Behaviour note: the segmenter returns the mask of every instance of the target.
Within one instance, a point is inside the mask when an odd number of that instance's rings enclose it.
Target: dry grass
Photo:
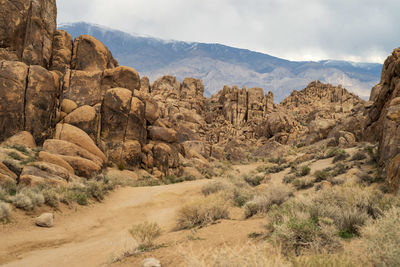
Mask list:
[[[155,240],[161,235],[162,231],[160,226],[156,223],[144,222],[144,223],[133,225],[129,232],[133,238],[137,241],[139,246],[138,249],[143,251],[147,251],[153,248],[155,244],[154,243]]]
[[[178,212],[177,217],[177,229],[189,229],[195,227],[201,227],[220,219],[225,219],[229,218],[229,203],[223,193],[220,193],[197,199],[184,205]]]
[[[11,206],[7,203],[3,203],[5,202],[0,201],[0,222],[8,222],[10,217],[11,211]]]
[[[395,207],[385,212],[385,215],[375,221],[370,220],[366,226],[361,231],[361,245],[364,251],[364,257],[367,257],[369,262],[374,266],[380,266],[384,267],[395,266],[400,266],[400,207]]]
[[[280,184],[273,185],[271,184],[265,191],[253,197],[253,199],[245,204],[245,217],[247,218],[252,216],[258,213],[266,213],[270,209],[272,205],[280,205],[286,201],[293,193],[290,187]]]
[[[214,249],[210,249],[202,252],[196,251],[187,252],[189,251],[181,249],[181,252],[186,260],[187,266],[196,267],[209,267],[207,266],[219,267],[288,267],[293,265],[284,258],[279,249],[273,248],[265,244],[256,245],[249,243],[234,247],[223,246],[222,248]]]

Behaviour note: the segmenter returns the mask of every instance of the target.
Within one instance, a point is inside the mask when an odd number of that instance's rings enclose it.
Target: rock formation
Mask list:
[[[144,169],[158,178],[168,175],[177,175],[194,172],[183,165],[189,160],[204,168],[214,159],[241,160],[253,150],[253,155],[273,155],[262,150],[272,148],[283,151],[288,146],[309,145],[323,140],[330,145],[348,147],[363,139],[379,142],[379,164],[396,189],[399,179],[399,146],[400,90],[398,79],[400,72],[400,49],[395,50],[385,63],[380,84],[375,86],[367,103],[345,89],[316,81],[311,83],[303,90],[294,92],[280,104],[274,104],[272,91],[265,94],[262,88],[242,88],[225,86],[222,90],[208,99],[203,96],[204,88],[202,80],[187,78],[181,82],[171,76],[163,76],[150,84],[148,77],[140,77],[135,69],[118,65],[108,48],[92,36],[83,35],[74,40],[66,31],[56,30],[56,1],[32,0],[0,1],[0,130],[0,182],[8,177],[26,185],[32,185],[46,180],[54,184],[65,184],[78,176],[90,178],[102,172],[106,167],[112,165],[131,171]],[[33,157],[33,162],[25,166],[21,161],[31,161]],[[17,150],[22,144],[25,148],[23,153]],[[35,151],[37,145],[43,150]]]
[[[388,181],[394,190],[398,190],[400,181],[400,85],[399,81],[400,75],[400,48],[396,48],[393,52],[386,60],[383,67],[380,83],[373,88],[371,94],[366,112],[366,118],[364,126],[365,130],[365,140],[372,142],[378,141],[379,145],[378,158],[379,156],[379,165],[386,176]]]

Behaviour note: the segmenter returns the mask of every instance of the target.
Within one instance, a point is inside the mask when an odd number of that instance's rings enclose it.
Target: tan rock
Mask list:
[[[105,93],[101,86],[102,78],[102,71],[89,71],[73,70],[70,75],[70,79],[64,83],[63,94],[64,99],[69,99],[74,101],[78,106],[87,105],[93,106],[94,105],[101,102]]]
[[[47,139],[44,143],[43,145],[43,149],[47,152],[54,154],[60,155],[71,156],[76,156],[84,158],[92,161],[101,166],[104,162],[102,159],[96,156],[85,149],[67,141],[54,139]]]
[[[105,95],[102,107],[101,124],[101,135],[102,139],[107,140],[113,140],[120,141],[125,138],[126,129],[128,124],[128,118],[131,108],[132,97],[132,93],[130,90],[123,88],[114,88],[108,90]]]
[[[62,124],[57,124],[56,129],[55,136],[54,134],[55,139],[67,141],[77,145],[85,149],[102,160],[102,162],[108,161],[103,152],[99,149],[91,138],[82,130],[74,126],[64,123]]]
[[[114,59],[110,51],[98,40],[95,37],[87,35],[82,35],[75,39],[73,52],[72,63],[72,69],[78,70],[93,71],[103,71],[107,69],[113,68],[118,66],[118,62]]]
[[[66,69],[70,68],[71,63],[73,44],[72,36],[63,30],[56,30],[54,34],[53,41],[53,45],[51,65],[51,70],[58,70],[62,72],[66,72]]]
[[[48,227],[48,228],[53,226],[54,219],[54,215],[51,213],[43,213],[38,217],[36,218],[35,223],[37,226],[44,227]]]
[[[55,79],[52,73],[40,66],[30,66],[29,70],[28,85],[25,94],[25,130],[31,132],[36,141],[40,143],[47,137],[52,126],[52,121],[55,117],[56,105],[56,101],[59,89],[56,85]]]
[[[21,62],[11,61],[3,61],[0,65],[0,129],[2,129],[0,133],[0,141],[12,136],[24,129],[24,97],[28,72],[28,68],[27,65]],[[0,26],[0,32],[3,30]]]
[[[175,130],[167,128],[155,126],[150,126],[152,127],[148,127],[149,138],[154,141],[161,141],[171,143],[176,143],[177,141],[177,133]]]
[[[85,105],[76,109],[65,117],[62,122],[75,126],[79,128],[85,132],[94,140],[96,139],[98,133],[99,127],[99,120],[97,115],[96,109],[90,106],[86,105]]]
[[[66,112],[64,113],[68,114],[75,110],[78,106],[73,100],[67,99],[63,99],[61,103],[61,111]]]
[[[7,146],[13,146],[17,145],[18,146],[22,146],[26,147],[35,148],[36,147],[36,143],[31,133],[26,131],[22,131],[11,137],[6,140],[3,144]]]
[[[38,162],[31,163],[31,164],[25,167],[24,168],[21,174],[21,176],[30,175],[32,175],[40,177],[47,179],[54,179],[56,180],[61,179],[67,181],[69,180],[70,176],[70,174],[67,169],[64,168],[58,165],[46,162],[42,162],[38,161]]]
[[[97,174],[101,171],[102,167],[103,166],[99,165],[92,161],[84,158],[73,156],[68,156],[60,155],[61,158],[67,162],[75,170],[75,174],[79,176],[88,178],[92,177],[96,174]]]
[[[38,156],[38,160],[41,161],[51,163],[59,166],[66,169],[70,174],[74,175],[74,169],[64,160],[60,157],[58,155],[49,153],[45,151],[41,151]]]
[[[129,89],[132,93],[135,90],[140,90],[140,79],[139,75],[136,70],[132,68],[123,66],[121,66],[111,69],[106,69],[103,74],[102,86],[105,91],[112,88],[124,88]]]

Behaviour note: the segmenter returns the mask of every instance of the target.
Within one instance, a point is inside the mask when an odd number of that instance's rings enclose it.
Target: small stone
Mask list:
[[[154,258],[146,258],[146,259],[142,261],[142,267],[161,267],[161,265],[160,261]]]
[[[48,228],[53,226],[54,215],[51,213],[43,213],[43,214],[36,218],[35,223],[37,226],[44,227],[48,227]]]

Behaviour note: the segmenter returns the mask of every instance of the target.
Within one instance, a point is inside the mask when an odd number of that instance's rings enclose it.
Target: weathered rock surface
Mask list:
[[[44,227],[52,227],[53,225],[54,219],[54,215],[51,213],[43,213],[43,214],[36,218],[35,223],[37,226]]]
[[[400,163],[399,159],[400,149],[400,84],[399,80],[400,74],[400,47],[393,51],[392,55],[387,58],[384,64],[380,83],[372,89],[370,100],[373,103],[367,108],[366,113],[367,114],[364,127],[366,129],[364,138],[368,141],[378,141],[379,145],[378,153],[379,159],[379,164],[384,174],[388,176],[388,181],[394,190],[398,190],[400,181],[400,175],[398,167]]]
[[[26,131],[23,131],[16,134],[4,141],[2,145],[9,146],[22,146],[31,148],[35,148],[36,147],[36,143],[31,133]]]

